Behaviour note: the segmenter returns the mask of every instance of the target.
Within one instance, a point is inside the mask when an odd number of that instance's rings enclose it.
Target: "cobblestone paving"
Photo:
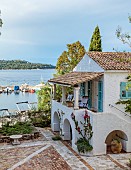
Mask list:
[[[53,135],[51,131],[47,129],[37,128],[41,131],[44,140],[39,139],[34,141],[22,142],[20,145],[14,146],[8,144],[0,145],[0,170],[94,170],[127,170],[131,169],[127,166],[128,160],[131,156],[131,153],[125,154],[113,154],[98,156],[94,156],[90,157],[80,156],[71,149],[66,144],[61,142],[62,141],[52,141],[52,137]]]
[[[60,156],[60,154],[52,147],[54,146],[50,146],[50,147],[46,149],[42,152],[33,157],[32,159],[20,166],[14,169],[17,170],[33,170],[31,169],[38,170],[71,170],[71,169],[64,159]]]
[[[33,146],[31,147],[25,147],[19,148],[5,149],[1,149],[0,152],[0,170],[5,170],[9,168],[15,164],[16,163],[25,158],[29,155],[41,148],[43,146]]]
[[[119,167],[113,162],[108,158],[107,157],[106,155],[104,155],[100,156],[88,157],[82,156],[82,158],[88,162],[95,170],[121,170],[121,168]]]
[[[131,153],[125,153],[127,154],[124,153],[122,154],[110,154],[109,156],[115,160],[119,163],[124,167],[126,168],[124,169],[128,169],[131,170],[131,167],[130,169],[128,165],[127,165],[129,161],[129,158],[131,158]]]

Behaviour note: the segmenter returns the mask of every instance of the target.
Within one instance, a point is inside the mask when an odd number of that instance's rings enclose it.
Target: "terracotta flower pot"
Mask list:
[[[122,149],[122,145],[121,142],[120,142],[117,140],[113,140],[111,143],[111,151],[114,153],[120,153]]]

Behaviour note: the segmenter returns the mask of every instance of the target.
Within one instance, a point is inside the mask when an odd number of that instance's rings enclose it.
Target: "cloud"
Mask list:
[[[75,42],[79,40],[85,47],[87,50],[89,45],[92,34],[96,25],[99,25],[102,37],[103,49],[105,51],[111,50],[115,46],[113,43],[118,43],[115,35],[115,31],[118,25],[122,26],[124,30],[128,30],[127,28],[128,22],[127,18],[130,11],[130,0],[122,1],[124,0],[107,0],[109,1],[101,0],[71,0],[7,0],[0,0],[0,8],[2,12],[2,17],[4,24],[1,30],[2,36],[0,37],[1,55],[6,58],[9,56],[15,57],[20,56],[24,57],[29,55],[33,60],[38,53],[39,57],[35,60],[40,60],[45,59],[49,61],[49,57],[55,59],[50,61],[55,61],[59,56],[66,48],[66,44]],[[120,49],[123,45],[121,42]]]

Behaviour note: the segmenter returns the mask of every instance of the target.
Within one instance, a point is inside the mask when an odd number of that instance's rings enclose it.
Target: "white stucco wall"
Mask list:
[[[74,109],[70,107],[65,106],[58,102],[54,100],[52,100],[52,104],[51,117],[51,127],[53,131],[54,129],[54,112],[57,112],[59,109],[59,112],[63,111],[65,114],[63,115],[61,126],[63,132],[64,134],[63,124],[65,119],[68,119],[71,125],[72,131],[72,141],[73,147],[76,147],[75,143],[77,138],[77,134],[75,129],[75,125],[71,117],[71,114],[74,113]]]
[[[120,99],[120,82],[127,82],[127,81],[126,77],[128,76],[128,72],[116,71],[114,71],[110,72],[108,71],[104,73],[104,83],[103,90],[104,88],[103,97],[104,100],[103,105],[103,112],[108,112],[106,113],[114,112],[114,110],[108,105],[110,104],[117,107],[122,110],[124,111],[124,105],[118,105],[114,104]],[[115,112],[117,113],[117,109]]]
[[[88,114],[90,115],[90,122],[92,126],[93,130],[93,136],[91,140],[91,144],[93,147],[93,152],[92,150],[93,155],[97,155],[106,154],[106,145],[105,141],[107,137],[112,131],[117,130],[124,132],[127,136],[128,137],[128,141],[125,141],[124,147],[127,152],[131,152],[131,135],[130,131],[131,127],[131,116],[130,118],[129,116],[127,121],[125,118],[127,118],[127,117],[124,117],[124,118],[118,115],[113,113],[95,113],[88,110]],[[83,117],[85,113],[85,109],[74,110],[73,108],[65,106],[60,103],[59,103],[54,100],[52,102],[52,107],[51,122],[52,130],[54,130],[54,112],[57,112],[59,109],[60,113],[62,110],[65,114],[63,116],[61,126],[63,133],[63,135],[67,135],[63,128],[64,126],[64,121],[67,119],[70,123],[72,130],[72,146],[76,151],[76,141],[81,137],[78,133],[75,128],[75,124],[71,117],[71,115],[73,112],[75,116],[81,129],[83,129],[83,127],[80,122],[80,121],[84,122],[84,121]]]
[[[122,118],[112,113],[97,113],[93,118],[93,145],[94,155],[98,155],[105,154],[106,152],[106,146],[105,142],[106,138],[109,134],[111,132],[115,130],[119,130],[124,132],[127,136],[128,137],[128,141],[126,141],[126,146],[125,148],[127,152],[131,152],[131,131],[130,133],[131,125],[131,119],[130,122],[129,122]]]
[[[75,115],[76,119],[79,123],[79,126],[82,130],[83,128],[83,127],[81,123],[79,122],[82,121],[83,123],[84,118],[83,118],[85,113],[85,109],[74,110],[72,107],[67,107],[58,102],[54,100],[52,100],[52,104],[51,119],[51,127],[54,132],[54,112],[57,112],[59,109],[60,113],[62,110],[65,114],[63,115],[61,127],[62,127],[63,134],[64,132],[64,122],[66,119],[69,120],[70,124],[71,124],[72,132],[72,147],[76,150],[77,150],[76,148],[76,144],[75,144],[80,137],[81,137],[78,132],[77,132],[75,128],[75,124],[71,117],[72,112]],[[89,112],[90,118],[90,122],[93,127],[93,119],[92,112]],[[93,145],[92,141],[91,139],[91,144]]]
[[[80,72],[104,72],[104,70],[92,59],[91,59],[86,53],[82,59],[78,64],[73,70],[73,71]]]

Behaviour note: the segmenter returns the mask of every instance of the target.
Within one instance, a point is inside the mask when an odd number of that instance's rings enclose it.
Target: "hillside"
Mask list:
[[[27,61],[21,60],[0,60],[0,70],[15,69],[52,69],[56,67],[50,64],[33,63]]]

